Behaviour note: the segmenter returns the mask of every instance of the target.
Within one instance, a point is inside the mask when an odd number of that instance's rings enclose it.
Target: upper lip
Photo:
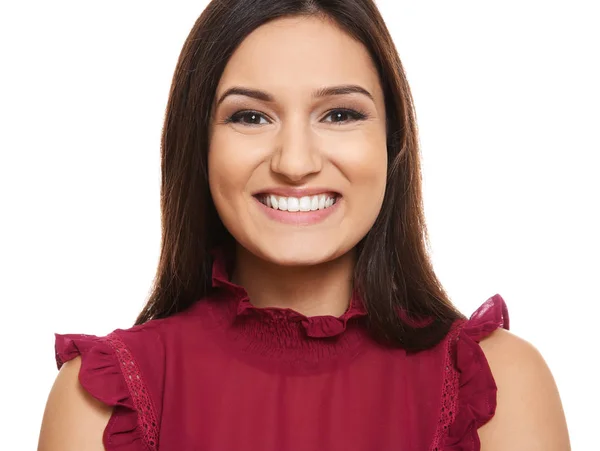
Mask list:
[[[270,194],[286,197],[294,197],[299,198],[307,196],[311,196],[320,194],[324,194],[328,195],[337,196],[340,194],[335,191],[328,188],[320,187],[308,187],[304,188],[288,187],[273,187],[271,188],[265,189],[258,191],[253,194],[254,196]]]

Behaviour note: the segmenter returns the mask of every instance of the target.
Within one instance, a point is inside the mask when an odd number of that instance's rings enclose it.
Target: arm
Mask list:
[[[81,364],[81,357],[76,357],[63,365],[50,392],[44,414],[39,438],[38,451],[104,451],[102,440],[103,433],[112,413],[113,408],[97,400],[84,390],[79,382],[78,377]]]
[[[552,374],[538,350],[526,341],[503,329],[499,329],[481,341],[480,345],[487,359],[498,388],[496,413],[490,421],[479,429],[482,451],[570,451],[569,437],[565,418],[559,394]]]

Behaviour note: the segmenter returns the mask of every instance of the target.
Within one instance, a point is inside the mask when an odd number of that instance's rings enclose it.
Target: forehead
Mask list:
[[[325,85],[358,84],[363,86],[375,95],[381,95],[377,72],[366,48],[328,20],[312,17],[293,17],[274,20],[254,30],[238,47],[228,62],[220,80],[218,93],[232,85],[247,85],[264,88],[277,95],[298,93],[303,94]]]

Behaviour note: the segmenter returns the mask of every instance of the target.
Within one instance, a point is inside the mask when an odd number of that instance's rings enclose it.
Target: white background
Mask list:
[[[513,332],[533,343],[544,355],[560,389],[574,450],[590,449],[598,439],[598,340],[599,264],[598,173],[600,88],[598,15],[595,1],[378,1],[395,40],[414,94],[421,135],[426,207],[436,270],[457,306],[468,315],[494,293],[500,293],[508,304]],[[35,450],[46,398],[57,372],[54,359],[53,332],[100,334],[131,326],[146,299],[157,263],[160,234],[159,205],[159,139],[170,83],[180,48],[206,1],[126,1],[101,2],[39,1],[3,2],[0,8],[0,194],[1,198],[0,277],[2,364],[0,435],[3,449]]]

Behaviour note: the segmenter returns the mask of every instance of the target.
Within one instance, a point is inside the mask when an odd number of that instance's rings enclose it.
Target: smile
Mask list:
[[[307,212],[327,209],[334,205],[338,197],[337,195],[328,193],[310,196],[296,197],[291,197],[279,196],[271,194],[262,194],[256,197],[262,204],[274,210],[278,210],[292,212]]]

